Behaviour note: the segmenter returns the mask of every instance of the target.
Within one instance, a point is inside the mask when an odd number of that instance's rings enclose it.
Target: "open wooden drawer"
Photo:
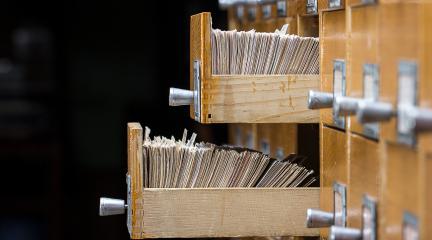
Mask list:
[[[132,239],[152,238],[215,237],[264,236],[319,236],[319,229],[306,229],[306,212],[308,208],[319,208],[319,188],[143,188],[142,175],[142,161],[143,129],[139,123],[128,123],[128,168],[127,181],[128,185],[127,206],[120,200],[101,198],[100,215],[109,215],[127,212],[127,224]]]
[[[319,111],[308,109],[308,91],[319,89],[319,74],[309,75],[213,75],[211,60],[211,13],[200,13],[191,17],[190,42],[190,89],[179,93],[179,89],[170,89],[170,105],[190,105],[190,117],[202,123],[315,123],[319,121]]]

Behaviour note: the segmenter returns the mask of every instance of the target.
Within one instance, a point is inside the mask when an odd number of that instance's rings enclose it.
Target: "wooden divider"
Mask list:
[[[202,13],[192,16],[191,21],[190,72],[191,79],[190,84],[191,89],[193,89],[193,60],[199,60],[201,64],[200,72],[201,80],[201,104],[200,109],[201,113],[200,122],[203,123],[305,123],[318,122],[319,118],[319,112],[315,110],[309,110],[307,106],[307,101],[308,91],[319,87],[319,75],[211,75],[211,47],[210,43],[211,25],[211,20],[210,13]],[[193,113],[193,109],[191,106],[191,117],[194,118]]]
[[[143,131],[140,123],[128,123],[128,173],[131,179],[131,200],[127,217],[132,219],[130,234],[133,239],[153,238],[218,237],[265,236],[317,236],[319,233],[317,229],[308,229],[305,225],[306,217],[305,213],[308,208],[317,208],[319,204],[319,188],[196,188],[192,189],[154,188],[143,188],[142,162],[143,151],[142,153]]]

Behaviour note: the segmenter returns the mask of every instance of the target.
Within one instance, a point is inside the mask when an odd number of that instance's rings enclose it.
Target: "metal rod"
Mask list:
[[[315,209],[308,209],[307,212],[307,217],[306,226],[309,228],[318,228],[329,227],[334,224],[334,214],[330,212],[326,212],[321,210]]]
[[[193,104],[194,100],[194,92],[190,90],[181,89],[177,88],[170,88],[169,97],[169,106],[178,106],[189,105]]]
[[[311,109],[331,108],[333,105],[333,95],[332,93],[322,92],[311,90],[310,89],[308,96],[308,108]]]
[[[348,228],[337,226],[332,226],[330,229],[330,234],[329,232],[330,238],[332,240],[360,240],[362,237],[361,231],[360,229]]]
[[[336,116],[348,116],[356,114],[358,107],[358,103],[364,99],[355,98],[349,97],[339,96],[334,98],[334,105],[333,105]]]
[[[393,108],[392,104],[388,103],[371,101],[361,101],[358,103],[358,107],[356,115],[359,122],[363,124],[366,123],[378,122],[385,121],[389,121],[396,114]]]

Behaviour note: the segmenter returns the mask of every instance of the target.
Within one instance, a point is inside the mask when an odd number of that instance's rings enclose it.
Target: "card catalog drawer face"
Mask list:
[[[365,193],[371,196],[378,197],[381,180],[380,171],[383,165],[381,160],[379,151],[380,147],[378,143],[372,140],[370,140],[361,136],[352,134],[350,136],[350,160],[349,169],[350,179],[348,191],[348,221],[349,227],[361,229],[361,218],[359,213],[361,212],[363,204],[362,200]]]
[[[419,44],[420,36],[420,28],[415,26],[421,26],[420,19],[421,12],[423,7],[415,3],[408,3],[406,4],[380,4],[380,18],[379,22],[380,28],[379,38],[380,60],[382,63],[380,66],[381,74],[380,78],[381,86],[381,100],[393,104],[396,111],[398,99],[398,94],[399,64],[401,60],[408,61],[420,61],[421,57],[419,54],[423,51],[419,49],[423,44]],[[382,137],[386,140],[394,142],[398,142],[398,133],[397,118],[395,117],[386,123],[381,123]],[[398,42],[393,40],[398,38]],[[431,44],[425,44],[426,47]],[[405,34],[400,34],[402,32]]]
[[[379,76],[378,66],[373,64],[378,63],[378,57],[379,53],[378,49],[378,34],[379,8],[374,5],[372,6],[358,6],[351,8],[351,31],[352,31],[347,50],[351,53],[347,62],[351,65],[347,67],[347,79],[350,79],[347,83],[347,96],[362,99],[364,96],[373,95],[377,88],[366,95],[363,91],[365,90],[369,91],[369,89],[364,89],[364,82],[369,83],[368,79],[377,80]],[[377,130],[376,126],[370,125],[364,130],[363,125],[359,123],[354,115],[349,117],[351,131],[357,133],[371,135],[370,137],[376,138],[376,134]],[[371,84],[367,86],[373,87],[375,85]],[[373,69],[375,65],[378,69]]]
[[[345,10],[339,10],[335,11],[321,11],[321,23],[327,27],[320,29],[320,43],[322,48],[321,55],[321,64],[320,68],[321,76],[321,92],[333,93],[333,91],[344,95],[346,87],[345,84],[345,65],[346,41],[345,32],[346,28],[345,23]],[[336,123],[332,112],[333,112],[331,108],[324,108],[320,110],[321,120],[324,124],[341,128],[344,128],[345,123],[344,122],[345,118],[338,118]],[[338,90],[334,89],[334,81],[340,85],[335,86]]]
[[[404,216],[404,212],[408,211],[417,216],[420,212],[419,200],[420,194],[419,190],[420,174],[420,168],[418,155],[416,151],[406,146],[395,143],[388,143],[386,147],[386,155],[384,180],[382,181],[385,185],[382,187],[383,191],[382,197],[384,198],[379,201],[385,207],[381,216],[386,220],[383,229],[384,239],[401,239],[402,231],[402,224]]]
[[[344,132],[329,128],[321,125],[321,157],[320,161],[321,171],[320,179],[321,183],[320,206],[321,211],[334,212],[335,193],[334,188],[334,183],[337,182],[342,184],[346,184],[348,179],[347,172],[347,150],[346,146],[347,140]],[[328,234],[328,229],[322,229],[321,231],[322,237],[326,237]],[[337,197],[340,204],[337,205],[340,210],[342,205],[341,193]],[[343,223],[343,220],[339,221]]]

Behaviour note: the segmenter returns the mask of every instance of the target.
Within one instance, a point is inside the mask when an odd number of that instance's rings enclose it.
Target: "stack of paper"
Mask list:
[[[222,31],[218,29],[212,29],[211,39],[212,51],[212,74],[227,74],[233,75],[244,74],[252,75],[257,74],[280,74],[319,74],[319,39],[311,37],[302,37],[286,34],[287,24],[280,30],[278,30],[274,33],[261,33],[254,30],[248,31]]]
[[[176,140],[173,136],[169,139],[164,137],[158,137],[150,138],[150,129],[146,127],[143,148],[143,169],[144,187],[149,188],[198,188],[221,187],[289,187],[308,186],[316,180],[312,175],[314,170],[309,170],[301,166],[301,162],[304,158],[292,154],[282,161],[273,159],[266,155],[260,152],[248,149],[228,146],[218,146],[208,143],[195,143],[196,134],[192,134],[191,138],[187,141],[187,132],[186,129],[181,140]]]

